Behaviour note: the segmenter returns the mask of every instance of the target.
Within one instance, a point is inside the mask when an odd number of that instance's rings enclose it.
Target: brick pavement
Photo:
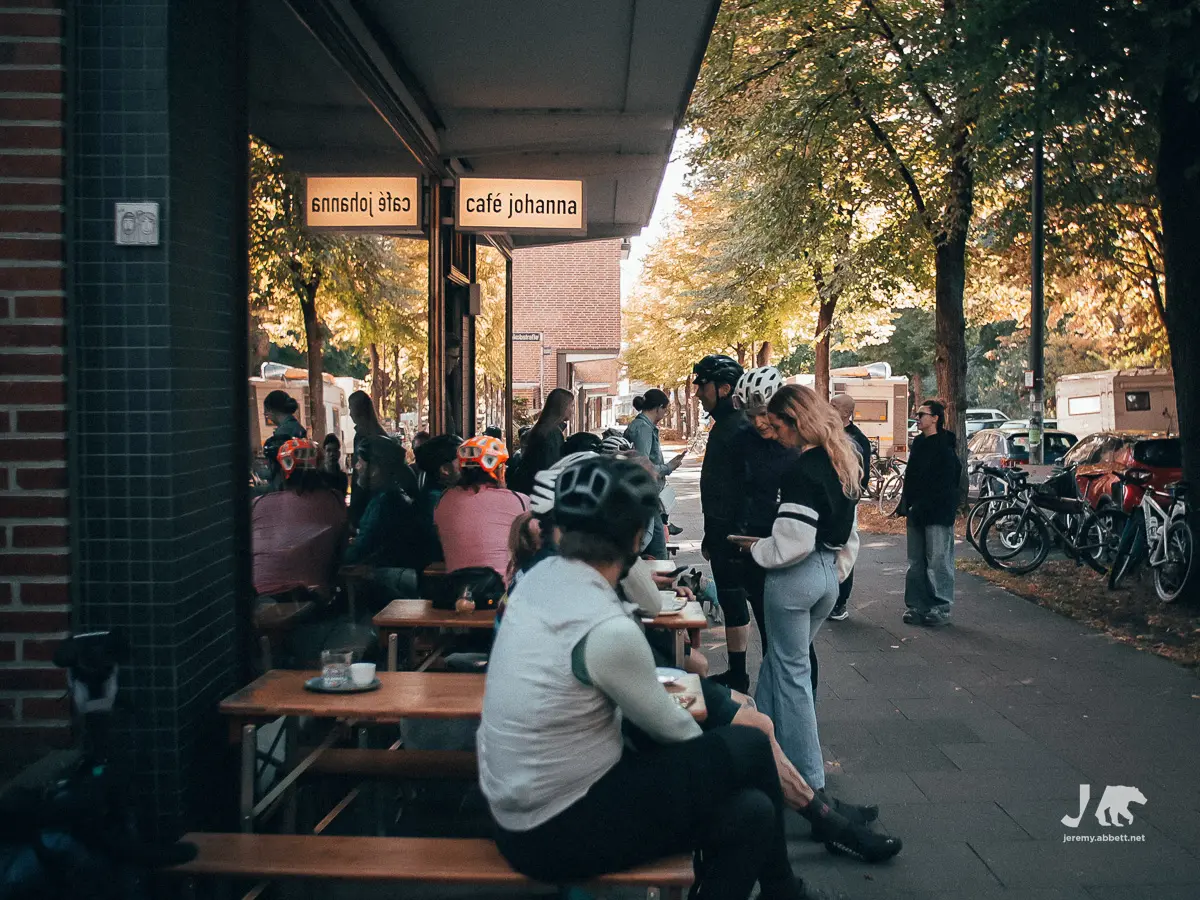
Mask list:
[[[1180,900],[1200,897],[1200,784],[1196,757],[1200,742],[1200,679],[1173,664],[1115,642],[1082,624],[1065,619],[977,578],[958,574],[954,626],[932,631],[902,624],[905,551],[903,537],[864,534],[849,621],[827,623],[817,638],[822,677],[817,706],[830,790],[846,799],[880,803],[882,828],[905,839],[905,850],[888,865],[870,866],[830,855],[807,839],[808,826],[797,817],[790,821],[791,850],[799,872],[816,885],[847,897],[937,900],[1016,898],[1024,900]],[[701,565],[698,468],[693,462],[673,478],[680,500],[674,520],[686,529],[679,537],[681,561]],[[1149,802],[1131,807],[1134,822],[1122,828],[1100,826],[1093,814],[1108,784],[1136,786]],[[706,649],[716,672],[725,668],[723,633],[716,627],[707,634]],[[1091,803],[1077,830],[1061,825],[1062,816],[1078,814],[1080,784],[1091,785]],[[1119,835],[1126,842],[1064,843],[1064,835]],[[752,673],[758,669],[757,636],[750,655]]]

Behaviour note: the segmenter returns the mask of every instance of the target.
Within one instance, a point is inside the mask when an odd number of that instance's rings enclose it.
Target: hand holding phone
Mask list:
[[[667,463],[668,468],[673,472],[679,468],[686,454],[686,450],[680,452]]]

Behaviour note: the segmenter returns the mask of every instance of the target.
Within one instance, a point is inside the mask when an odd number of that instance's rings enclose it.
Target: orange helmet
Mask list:
[[[314,469],[318,468],[319,450],[317,443],[305,438],[294,438],[285,442],[277,452],[277,459],[284,474],[285,479],[290,478],[293,472],[299,469]]]
[[[489,436],[478,436],[467,439],[458,447],[457,454],[460,464],[465,467],[477,467],[482,469],[498,482],[509,455],[508,451],[503,441]]]

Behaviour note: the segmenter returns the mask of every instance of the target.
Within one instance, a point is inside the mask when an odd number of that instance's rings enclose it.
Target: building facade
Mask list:
[[[522,407],[527,416],[535,417],[546,395],[558,386],[576,393],[576,407],[570,430],[596,430],[614,423],[613,405],[618,392],[620,339],[620,264],[624,253],[622,240],[603,240],[515,250],[513,256],[513,388],[519,421]]]

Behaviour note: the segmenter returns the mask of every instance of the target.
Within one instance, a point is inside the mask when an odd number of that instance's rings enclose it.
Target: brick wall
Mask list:
[[[557,386],[558,350],[615,351],[620,347],[620,274],[621,240],[604,240],[515,250],[513,257],[513,332],[539,332],[543,334],[542,342],[515,342],[513,349],[514,383],[541,383],[545,393]],[[516,394],[536,397],[536,391],[517,389]],[[544,369],[538,363],[545,350]]]
[[[68,500],[67,495],[65,333],[63,13],[61,0],[0,0],[0,741],[9,762],[69,741],[69,714],[62,673],[49,663],[55,646],[69,626]]]

